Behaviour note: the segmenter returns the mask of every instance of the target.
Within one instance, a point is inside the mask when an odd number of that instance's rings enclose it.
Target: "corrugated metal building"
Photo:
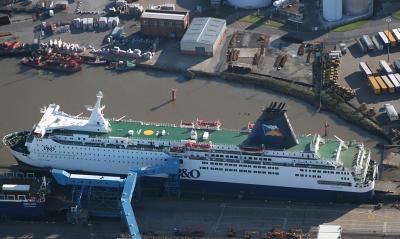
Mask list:
[[[189,12],[183,11],[166,11],[162,10],[146,9],[142,14],[140,19],[141,25],[141,31],[144,35],[164,37],[174,37],[181,38],[184,34],[189,24]]]
[[[226,21],[222,19],[211,18],[207,17],[200,18],[194,18],[188,29],[180,42],[180,46],[182,53],[186,54],[190,54],[204,56],[213,56],[216,50],[220,45],[225,37],[226,31]]]

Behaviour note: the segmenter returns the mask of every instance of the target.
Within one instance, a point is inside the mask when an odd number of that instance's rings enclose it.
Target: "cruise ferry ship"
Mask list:
[[[106,119],[103,114],[104,106],[100,105],[104,94],[98,92],[95,106],[87,106],[87,110],[91,112],[90,117],[81,117],[62,112],[59,105],[51,104],[41,110],[43,117],[31,130],[8,134],[3,138],[3,142],[18,161],[36,167],[53,168],[104,174],[123,175],[128,173],[131,168],[163,164],[168,158],[175,157],[180,159],[180,170],[181,190],[202,193],[232,193],[250,197],[299,198],[313,200],[358,200],[367,201],[372,199],[374,192],[374,185],[377,172],[377,165],[370,157],[370,151],[363,144],[352,141],[346,142],[335,136],[335,139],[327,139],[317,135],[296,136],[287,116],[284,103],[271,102],[254,124],[249,123],[246,129],[238,130],[226,130],[221,128],[221,122],[204,120],[182,121],[177,125],[117,119]],[[155,175],[143,178],[142,182],[155,183],[161,185],[168,175]]]

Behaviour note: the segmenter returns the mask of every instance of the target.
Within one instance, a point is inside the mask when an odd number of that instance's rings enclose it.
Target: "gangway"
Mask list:
[[[114,188],[118,189],[123,188],[120,200],[121,206],[120,211],[128,227],[128,229],[132,239],[139,239],[141,238],[139,230],[132,207],[131,202],[137,179],[143,176],[147,176],[161,174],[167,174],[169,179],[179,180],[179,164],[179,159],[175,158],[170,158],[165,161],[165,164],[157,166],[137,167],[131,169],[126,178],[96,175],[78,174],[72,174],[60,169],[52,169],[51,172],[56,181],[61,185],[65,185],[80,186],[80,190],[78,190],[78,195],[72,200],[76,200],[76,208],[81,208],[81,201],[85,192],[87,193],[88,198],[90,198],[93,191],[92,188]],[[175,186],[180,184],[178,181],[174,183]]]

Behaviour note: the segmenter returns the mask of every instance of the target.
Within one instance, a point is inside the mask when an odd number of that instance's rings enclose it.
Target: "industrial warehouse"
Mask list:
[[[143,34],[151,36],[174,37],[181,38],[186,30],[189,24],[189,13],[187,12],[166,11],[160,10],[145,10],[140,18],[141,26],[141,30]]]
[[[221,19],[211,18],[194,18],[185,34],[180,42],[180,46],[182,53],[186,54],[190,54],[202,56],[212,56],[219,47],[221,47],[222,42],[226,34],[226,21]]]
[[[400,99],[400,2],[388,0],[195,0],[191,1],[127,0],[81,0],[77,1],[33,0],[29,1],[1,1],[0,10],[3,17],[0,26],[0,64],[3,72],[0,78],[0,108],[2,112],[0,158],[0,238],[238,238],[255,239],[400,238],[400,232],[400,161]]]

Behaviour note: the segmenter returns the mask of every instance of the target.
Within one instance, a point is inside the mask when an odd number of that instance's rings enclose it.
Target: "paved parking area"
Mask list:
[[[384,93],[380,95],[375,95],[369,85],[368,79],[366,77],[359,69],[359,61],[367,62],[372,69],[372,71],[376,73],[380,69],[379,64],[379,60],[383,60],[387,61],[387,53],[386,49],[382,51],[377,50],[363,55],[356,44],[353,41],[349,43],[349,53],[343,56],[340,71],[341,79],[344,80],[340,83],[347,85],[356,90],[357,94],[357,98],[360,103],[367,103],[369,106],[374,107],[378,110],[386,103],[391,103],[398,109],[400,109],[400,91],[393,94]],[[394,60],[400,59],[400,46],[390,48],[390,61],[389,63],[393,65]]]
[[[172,235],[173,229],[186,230],[200,230],[205,232],[206,236],[221,238],[225,236],[228,229],[233,228],[240,237],[245,231],[255,231],[261,234],[275,228],[287,229],[294,228],[300,228],[315,235],[318,225],[325,223],[342,225],[345,238],[378,238],[382,237],[391,238],[400,237],[400,221],[394,219],[400,218],[400,211],[386,204],[382,209],[374,210],[372,205],[332,204],[299,203],[289,202],[272,202],[213,199],[205,199],[195,198],[178,200],[161,198],[150,198],[144,197],[142,201],[134,204],[137,220],[142,232],[154,232],[163,235]],[[87,225],[72,226],[60,221],[46,220],[48,221],[24,222],[1,222],[0,227],[0,238],[13,238],[13,236],[32,235],[36,238],[75,238],[78,234],[82,238],[109,238],[123,230],[124,226],[117,221],[94,220]]]

